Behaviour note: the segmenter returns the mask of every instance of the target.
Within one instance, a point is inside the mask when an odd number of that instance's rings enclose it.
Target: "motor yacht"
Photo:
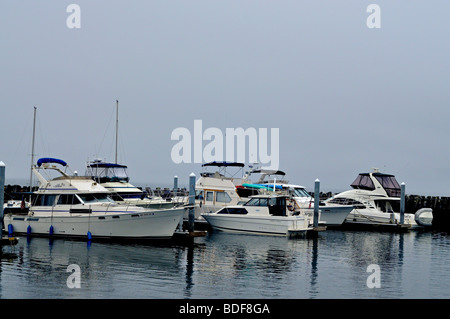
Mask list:
[[[172,237],[185,212],[185,208],[173,208],[159,209],[139,207],[131,204],[119,204],[112,199],[110,191],[88,176],[82,176],[72,175],[67,172],[68,166],[65,161],[53,158],[40,158],[31,170],[37,178],[39,183],[39,189],[33,193],[34,200],[28,209],[20,210],[12,210],[4,215],[4,225],[8,233],[34,235],[69,237],[108,238],[151,239]],[[43,176],[54,174],[58,175],[52,178]]]
[[[266,195],[259,195],[251,196],[249,201],[241,205],[237,205],[224,207],[213,213],[206,213],[202,214],[203,218],[210,224],[213,229],[226,232],[267,235],[292,236],[302,236],[306,234],[308,230],[312,230],[314,223],[314,211],[310,209],[305,210],[301,213],[293,213],[287,207],[287,203],[288,197],[275,194],[270,194]]]
[[[130,204],[147,208],[168,208],[174,206],[175,203],[170,199],[164,199],[159,196],[153,196],[145,192],[139,188],[131,184],[127,171],[128,166],[120,164],[105,162],[99,159],[87,163],[85,176],[90,176],[101,185],[111,192],[111,197],[116,201],[120,203]]]
[[[286,174],[284,171],[276,170],[255,169],[250,171],[245,176],[247,182],[237,187],[238,194],[241,196],[254,193],[262,194],[270,192],[274,192],[278,194],[283,194],[288,196],[288,209],[295,213],[306,208],[314,208],[314,198],[309,194],[304,186],[289,183],[285,176]],[[319,204],[320,216],[320,220],[324,225],[333,227],[342,225],[351,211],[353,210],[353,206],[349,205],[334,205],[330,204],[326,206]],[[250,182],[249,177],[253,174],[260,174],[259,178],[254,184]]]
[[[229,162],[210,162],[202,165],[203,170],[199,178],[196,182],[195,188],[196,192],[195,197],[196,206],[195,211],[195,219],[202,220],[202,213],[212,213],[224,207],[232,205],[236,205],[243,202],[236,190],[236,183],[240,184],[242,180],[242,176],[238,177],[240,172],[245,165],[243,163]],[[234,171],[230,173],[230,169],[234,169]],[[213,171],[210,170],[213,166]]]
[[[376,168],[371,173],[360,173],[351,185],[352,189],[338,194],[324,201],[325,205],[352,205],[353,209],[346,219],[344,225],[355,225],[378,226],[382,225],[387,226],[396,226],[400,225],[400,214],[401,188],[394,175],[382,173]],[[432,216],[429,209],[419,211],[415,214],[405,212],[403,226],[411,229],[424,227],[431,225]]]

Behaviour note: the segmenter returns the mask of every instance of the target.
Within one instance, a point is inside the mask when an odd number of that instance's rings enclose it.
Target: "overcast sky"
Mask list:
[[[189,173],[200,174],[201,164],[174,163],[170,152],[177,142],[170,139],[175,128],[185,127],[194,134],[194,120],[202,120],[203,130],[216,127],[225,134],[226,128],[279,128],[279,169],[286,171],[291,182],[313,189],[315,178],[321,179],[321,190],[344,191],[359,173],[371,171],[375,167],[406,183],[406,193],[449,196],[450,158],[449,136],[450,102],[450,1],[377,0],[373,1],[352,0],[296,1],[229,0],[61,1],[1,1],[0,6],[0,106],[0,158],[6,165],[6,182],[29,178],[33,116],[33,106],[37,106],[36,158],[49,156],[64,159],[73,169],[84,173],[85,161],[97,158],[114,161],[115,100],[119,99],[119,162],[128,165],[131,182],[139,186],[172,184],[174,174],[179,176],[181,185],[187,185]],[[367,7],[372,3],[379,4],[381,28],[369,28]],[[72,2],[80,7],[80,28],[69,28],[66,20],[73,13],[65,11]]]

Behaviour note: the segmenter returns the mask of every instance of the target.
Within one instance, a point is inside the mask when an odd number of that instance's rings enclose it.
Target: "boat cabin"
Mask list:
[[[243,205],[247,207],[252,206],[259,206],[268,207],[269,213],[270,215],[277,216],[286,216],[286,198],[288,197],[282,196],[276,196],[264,197],[256,196],[251,198],[248,202]]]
[[[268,212],[269,215],[278,216],[286,216],[287,198],[286,196],[261,196],[260,195],[251,197],[251,199],[241,206],[237,207],[236,206],[230,207],[225,207],[217,212],[217,214],[248,214],[250,210],[253,215],[255,211],[261,211],[257,208],[268,208],[263,210],[258,214],[263,214]]]
[[[381,173],[377,171],[372,173],[361,173],[350,186],[354,189],[359,189],[372,191],[381,186],[386,192],[389,197],[401,197],[401,188],[394,175],[387,174]]]

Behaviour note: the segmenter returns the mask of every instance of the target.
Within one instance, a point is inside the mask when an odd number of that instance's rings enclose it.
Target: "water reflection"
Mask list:
[[[281,237],[241,235],[213,233],[203,238],[196,238],[189,243],[182,244],[175,242],[136,244],[102,243],[56,239],[50,243],[46,238],[34,238],[20,242],[15,249],[15,258],[2,258],[0,266],[0,297],[5,298],[218,298],[429,298],[448,298],[450,294],[445,287],[450,284],[450,280],[446,275],[450,269],[450,237],[442,234],[413,232],[402,234],[349,231],[326,231],[317,238],[291,240]],[[69,264],[78,264],[81,270],[81,289],[69,289],[65,283],[70,274],[66,271]],[[381,270],[381,288],[369,289],[365,283],[369,274],[366,267],[371,264],[378,264]]]

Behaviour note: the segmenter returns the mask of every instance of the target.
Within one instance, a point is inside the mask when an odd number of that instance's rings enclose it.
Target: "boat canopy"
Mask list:
[[[59,159],[53,158],[41,158],[37,160],[37,165],[39,168],[42,164],[49,163],[55,163],[59,164],[63,166],[67,166],[67,163],[64,161]]]
[[[91,176],[100,183],[113,182],[119,182],[121,181],[128,182],[129,178],[127,172],[127,166],[119,164],[99,161],[95,161],[88,164],[87,167],[86,175]]]
[[[253,170],[252,173],[256,173],[268,175],[286,175],[286,173],[284,171],[276,170],[258,169],[257,170]]]
[[[372,173],[372,175],[381,185],[387,192],[388,196],[393,197],[400,197],[401,191],[400,185],[398,183],[394,175],[379,173]],[[375,186],[370,176],[370,173],[361,173],[355,180],[351,185],[352,188],[357,189],[371,190],[375,190]]]
[[[99,162],[94,162],[87,165],[90,167],[116,167],[127,168],[127,166],[125,165],[113,163]]]
[[[245,165],[246,164],[235,162],[217,161],[213,161],[215,162],[211,162],[203,164],[202,163],[202,167],[211,166],[223,167],[225,166],[244,167]]]

